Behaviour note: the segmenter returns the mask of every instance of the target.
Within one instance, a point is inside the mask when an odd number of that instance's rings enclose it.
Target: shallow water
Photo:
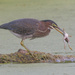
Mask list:
[[[42,64],[42,63],[38,64],[8,64],[0,65],[0,74],[3,75],[75,75],[75,70],[74,72],[75,66],[75,64],[73,63],[67,63],[69,64],[65,63],[59,64],[45,63]]]
[[[1,1],[0,2],[0,25],[4,23],[6,23],[13,20],[23,18],[35,18],[40,20],[45,19],[50,19],[56,22],[60,28],[65,29],[67,33],[68,33],[73,36],[70,39],[71,46],[73,49],[73,51],[70,50],[67,45],[66,51],[65,49],[64,51],[63,36],[61,34],[54,30],[52,30],[49,36],[43,38],[33,39],[35,40],[30,40],[28,39],[24,42],[27,47],[31,50],[35,50],[48,53],[48,52],[54,54],[71,55],[75,55],[75,25],[75,0],[45,0],[47,1],[39,0],[40,1],[32,0],[7,0],[3,0]],[[30,75],[61,75],[73,75],[75,74],[74,69],[75,69],[75,65],[74,63],[64,64],[65,63],[59,64],[52,64],[46,63],[48,64],[44,64],[40,63],[42,64],[1,64],[0,67],[0,73],[2,73],[2,75],[8,75],[12,74],[17,75],[25,75],[23,74]],[[19,39],[13,35],[8,31],[4,30],[0,30],[0,54],[6,54],[15,52],[20,48],[24,49],[24,48],[20,46],[20,43],[21,39]]]

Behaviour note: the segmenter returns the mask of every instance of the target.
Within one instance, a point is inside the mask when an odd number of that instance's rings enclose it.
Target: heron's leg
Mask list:
[[[24,44],[23,40],[22,39],[20,43],[22,47],[23,46],[33,58],[34,58],[34,57],[29,50]]]
[[[22,39],[20,43],[22,47],[23,46],[28,52],[30,52],[26,47],[24,44],[23,40]]]

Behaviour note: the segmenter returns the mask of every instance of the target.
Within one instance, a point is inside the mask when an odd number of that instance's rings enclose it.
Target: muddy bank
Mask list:
[[[30,51],[34,57],[34,58],[30,55],[29,54],[26,50],[19,49],[17,52],[9,54],[0,54],[0,63],[64,63],[62,62],[66,63],[71,62],[75,62],[75,56],[69,55],[64,56],[62,55],[53,55],[49,53],[40,52],[36,51]]]

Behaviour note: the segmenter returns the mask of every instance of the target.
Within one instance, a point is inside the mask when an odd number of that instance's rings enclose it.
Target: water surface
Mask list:
[[[69,64],[66,63],[58,64],[44,63],[43,64],[41,63],[39,64],[8,64],[0,65],[0,74],[3,75],[75,75],[75,70],[74,72],[75,66],[75,64],[73,63],[67,63]]]

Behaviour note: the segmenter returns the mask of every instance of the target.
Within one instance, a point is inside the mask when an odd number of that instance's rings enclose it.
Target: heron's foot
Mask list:
[[[39,61],[39,60],[35,55],[33,52],[32,54],[28,48],[27,51],[29,54],[33,59],[32,61],[35,60],[35,61]]]
[[[35,53],[31,53],[29,49],[26,49],[29,54],[33,60],[32,61],[36,60],[34,61],[36,62],[40,60],[33,54]]]
[[[23,40],[19,43],[28,51],[29,55],[34,59],[32,60],[40,60],[38,59],[32,54],[28,48],[24,45]]]

